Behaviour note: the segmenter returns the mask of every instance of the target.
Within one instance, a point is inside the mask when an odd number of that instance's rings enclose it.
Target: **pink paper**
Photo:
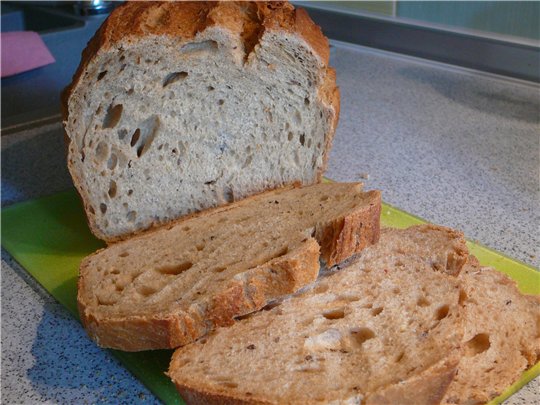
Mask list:
[[[37,32],[25,31],[17,31],[15,32],[6,32],[0,34],[1,44],[1,77],[7,77],[56,62],[54,58]]]

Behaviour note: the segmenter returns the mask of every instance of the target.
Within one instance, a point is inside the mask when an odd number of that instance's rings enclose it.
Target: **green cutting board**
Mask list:
[[[34,278],[77,318],[76,295],[76,287],[79,263],[86,256],[105,245],[89,232],[80,200],[74,190],[14,205],[2,210],[2,245]],[[167,370],[172,351],[168,350],[132,353],[110,350],[114,355],[161,400],[167,404],[179,404],[183,403],[171,382],[163,373]],[[523,293],[540,294],[540,274],[532,268],[477,244],[469,242],[470,251],[477,256],[483,265],[490,266],[507,274],[515,280]],[[420,219],[384,203],[381,217],[383,225],[399,228],[426,222]],[[492,403],[500,403],[540,373],[540,363],[522,375],[521,379]]]

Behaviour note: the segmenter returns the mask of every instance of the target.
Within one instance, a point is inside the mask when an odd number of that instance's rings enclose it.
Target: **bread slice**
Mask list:
[[[319,182],[326,164],[339,113],[339,98],[334,71],[328,67],[329,50],[328,41],[303,9],[296,9],[286,2],[126,2],[111,14],[84,51],[81,64],[64,96],[64,125],[69,143],[68,167],[83,201],[91,230],[98,237],[109,242],[121,239],[137,231],[201,210],[232,202],[260,192],[296,183],[307,185]]]
[[[316,279],[319,268],[319,254],[330,267],[378,241],[381,198],[378,191],[362,192],[359,183],[326,183],[303,188],[287,188],[261,194],[227,206],[204,212],[110,246],[84,259],[80,269],[78,300],[80,317],[89,334],[101,346],[129,351],[172,348],[188,343],[212,330],[215,326],[232,324],[234,317],[259,309],[275,298],[295,291]]]
[[[524,371],[540,360],[540,297],[524,295],[519,292],[514,281],[498,271],[473,263],[467,265],[460,276],[463,292],[464,317],[463,356],[459,364],[457,374],[448,391],[444,400],[445,404],[483,404],[496,397],[517,380]]]
[[[251,315],[228,328],[221,328],[192,344],[175,350],[168,373],[187,403],[228,404],[252,403],[257,404],[434,404],[440,401],[453,377],[458,362],[462,329],[459,304],[460,289],[458,280],[448,274],[460,270],[453,266],[462,260],[449,262],[446,258],[452,251],[452,257],[459,257],[467,250],[461,234],[436,226],[420,226],[402,230],[384,230],[379,243],[364,250],[358,261],[319,281],[310,290],[295,295],[278,305]]]

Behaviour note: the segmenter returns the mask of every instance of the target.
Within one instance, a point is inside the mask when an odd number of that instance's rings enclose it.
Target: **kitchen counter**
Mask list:
[[[330,158],[327,176],[340,181],[363,181],[368,189],[382,189],[384,201],[430,221],[463,230],[467,237],[536,267],[539,263],[540,195],[538,180],[540,165],[539,87],[535,85],[344,44],[334,43],[331,63],[336,69],[342,96],[341,117]],[[80,325],[3,250],[2,255],[2,399],[7,403],[96,403],[157,403],[156,398],[105,351],[97,348],[86,336]],[[2,206],[72,188],[64,162],[61,126],[57,124],[4,136],[2,140]],[[513,405],[537,402],[540,381],[538,377],[506,402]]]

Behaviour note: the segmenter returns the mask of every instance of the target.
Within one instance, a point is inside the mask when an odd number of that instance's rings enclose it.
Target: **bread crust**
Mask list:
[[[349,216],[337,219],[331,223],[327,224],[316,229],[316,239],[321,243],[321,256],[329,267],[342,262],[368,246],[378,242],[380,234],[381,192],[375,190],[367,193],[372,201],[367,210],[359,210]]]
[[[75,186],[82,200],[90,230],[96,237],[109,243],[129,238],[133,233],[113,237],[105,235],[96,224],[96,218],[89,201],[88,193],[83,186],[83,182],[69,157],[72,142],[67,132],[70,99],[84,78],[88,68],[99,54],[150,35],[175,37],[180,45],[188,43],[212,27],[219,27],[228,31],[242,40],[248,53],[252,50],[265,30],[287,32],[302,38],[327,72],[319,89],[319,98],[326,108],[332,111],[330,130],[326,135],[326,141],[321,169],[316,173],[316,181],[320,182],[327,165],[329,154],[339,117],[340,107],[340,99],[333,69],[328,67],[329,53],[328,39],[322,34],[320,27],[315,24],[304,9],[294,7],[286,1],[264,2],[181,2],[181,4],[172,2],[144,2],[128,1],[116,8],[105,21],[83,51],[80,64],[71,82],[62,93],[61,108],[68,153],[68,167]],[[155,223],[145,229],[154,227]]]

